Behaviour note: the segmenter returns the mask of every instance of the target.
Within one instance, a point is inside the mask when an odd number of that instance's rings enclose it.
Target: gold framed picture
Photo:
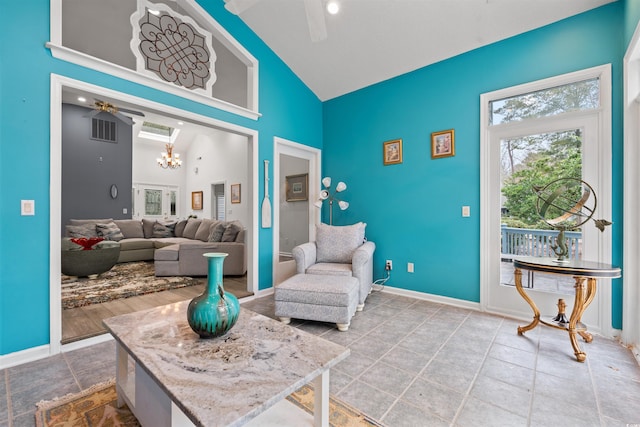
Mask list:
[[[402,139],[398,139],[394,140],[383,142],[383,164],[385,165],[398,164],[402,163]]]
[[[431,155],[432,159],[454,156],[455,154],[455,148],[454,129],[444,130],[446,131],[435,132],[431,134]]]
[[[196,191],[192,193],[191,201],[192,205],[192,209],[195,210],[202,210],[203,208],[203,191]]]
[[[302,174],[286,176],[286,201],[304,201],[308,200],[308,174]]]
[[[231,190],[231,195],[230,199],[232,204],[237,204],[241,203],[241,184],[239,183],[237,184],[231,184],[230,188]]]

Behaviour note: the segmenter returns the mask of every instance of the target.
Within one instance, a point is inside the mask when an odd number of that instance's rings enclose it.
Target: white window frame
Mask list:
[[[206,22],[213,36],[219,41],[247,66],[247,96],[248,108],[247,108],[178,86],[172,83],[159,80],[153,76],[144,74],[130,69],[63,46],[62,41],[62,0],[50,0],[50,41],[46,43],[55,58],[108,74],[201,103],[225,111],[255,120],[260,118],[258,98],[259,76],[258,61],[197,3],[192,0],[177,0],[189,16],[196,17],[198,22]]]
[[[598,190],[598,217],[610,219],[612,217],[611,204],[612,180],[611,127],[611,63],[600,66],[499,90],[480,95],[480,186],[481,190],[480,205],[480,308],[487,312],[491,277],[491,265],[500,254],[495,252],[494,220],[492,216],[494,209],[492,204],[495,198],[495,189],[500,187],[491,169],[496,163],[490,146],[492,134],[502,127],[521,125],[509,123],[497,125],[489,125],[490,102],[514,96],[569,84],[594,78],[600,78],[600,107],[597,111],[598,144],[595,165],[597,169],[597,182],[590,182]],[[611,325],[611,290],[609,285],[601,285],[599,289],[599,311],[603,320],[600,332],[607,336],[614,336],[614,330]],[[611,263],[612,249],[611,229],[608,229],[598,241],[598,262]],[[563,114],[579,115],[581,112]]]

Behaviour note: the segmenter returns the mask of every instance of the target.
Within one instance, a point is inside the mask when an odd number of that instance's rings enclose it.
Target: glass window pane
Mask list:
[[[162,215],[162,190],[157,190],[145,189],[145,215]]]
[[[594,109],[599,107],[599,78],[592,79],[520,95],[490,102],[490,116],[489,120],[491,125],[520,121],[527,119],[551,116],[573,111]]]
[[[170,215],[171,217],[175,217],[177,215],[176,206],[176,191],[172,191],[174,190],[170,191]]]

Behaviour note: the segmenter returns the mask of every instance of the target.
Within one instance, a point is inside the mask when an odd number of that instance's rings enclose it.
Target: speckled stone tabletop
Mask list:
[[[152,309],[105,319],[104,324],[117,341],[196,425],[211,426],[234,426],[244,424],[342,360],[349,356],[349,349],[243,308],[238,321],[226,335],[211,339],[201,339],[188,325],[186,311],[189,300]]]

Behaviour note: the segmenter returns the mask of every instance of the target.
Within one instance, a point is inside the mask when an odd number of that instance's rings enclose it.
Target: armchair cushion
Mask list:
[[[324,224],[319,224],[317,228],[316,240],[317,252],[317,257],[316,261],[320,263],[351,263],[353,255],[357,248],[363,244],[364,240],[366,223],[360,222],[355,224],[347,226],[332,226]]]
[[[344,263],[317,263],[306,269],[306,273],[309,274],[327,275],[334,276],[352,276],[352,265]]]

